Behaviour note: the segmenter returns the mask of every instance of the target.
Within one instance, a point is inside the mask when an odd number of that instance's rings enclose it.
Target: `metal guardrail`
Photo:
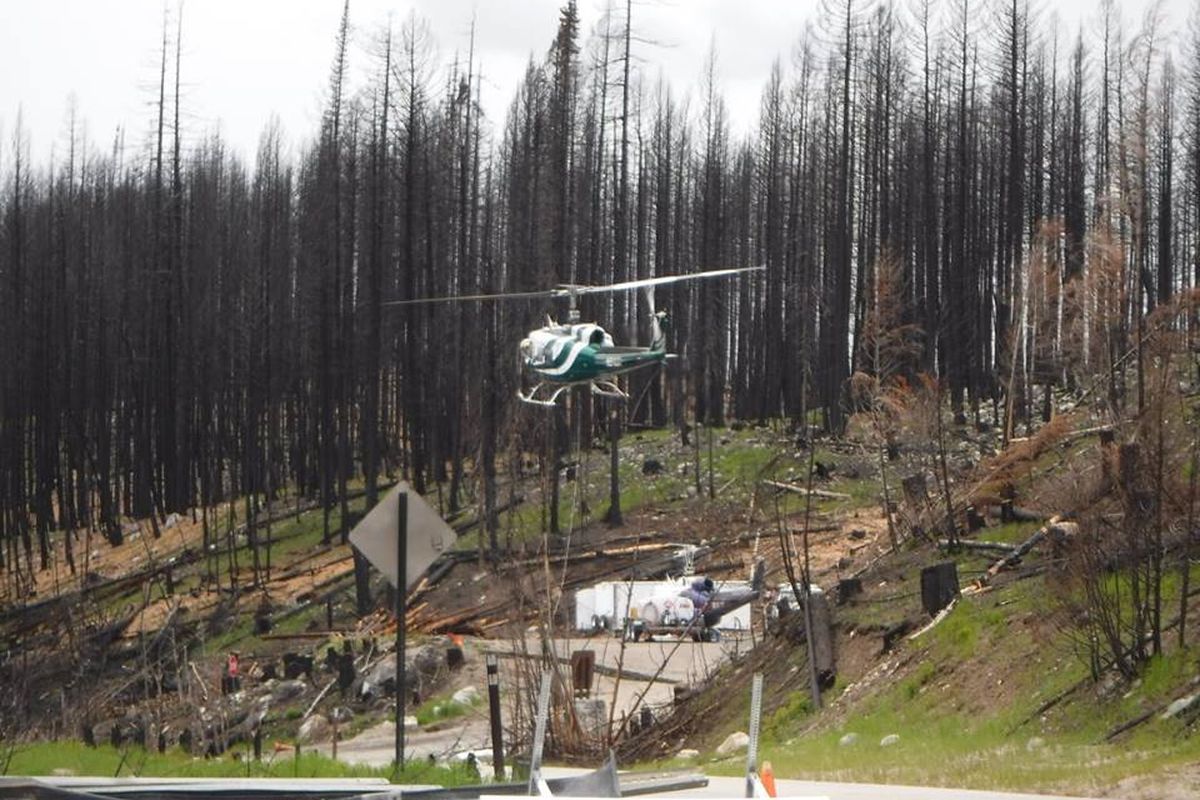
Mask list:
[[[385,800],[402,797],[414,800],[476,800],[482,795],[527,796],[528,782],[491,783],[446,788],[431,786],[395,786],[381,779],[142,779],[59,777],[20,778],[0,778],[0,800]],[[622,773],[617,776],[620,798],[706,787],[709,778],[697,772],[647,771]],[[596,788],[595,774],[608,771],[608,766],[587,775],[546,779],[546,784],[554,796],[578,796]]]

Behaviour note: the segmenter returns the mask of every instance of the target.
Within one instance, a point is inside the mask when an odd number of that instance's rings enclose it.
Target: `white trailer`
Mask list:
[[[665,586],[663,581],[611,581],[600,583],[575,591],[575,626],[577,630],[592,631],[603,629],[615,630],[620,629],[627,618],[636,617],[643,605]]]

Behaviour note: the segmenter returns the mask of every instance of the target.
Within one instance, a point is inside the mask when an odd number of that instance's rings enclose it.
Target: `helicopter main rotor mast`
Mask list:
[[[567,322],[570,324],[578,324],[581,320],[581,315],[578,306],[578,299],[581,292],[579,290],[585,288],[577,285],[563,285],[559,287],[566,296],[568,301]]]

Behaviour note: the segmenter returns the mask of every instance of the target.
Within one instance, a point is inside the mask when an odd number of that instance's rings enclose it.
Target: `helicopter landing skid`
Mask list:
[[[624,392],[614,383],[610,381],[593,381],[591,384],[591,390],[593,394],[605,397],[621,399],[628,399],[628,395]]]
[[[548,398],[544,399],[539,398],[538,395],[546,384],[539,383],[532,387],[528,393],[517,390],[518,398],[522,401],[530,404],[551,407],[556,406],[558,398],[567,390],[582,383],[578,382],[559,385],[551,392]],[[624,392],[612,381],[593,381],[589,383],[592,394],[604,397],[624,400],[628,399],[628,395]]]
[[[543,387],[545,383],[538,383],[526,394],[518,390],[517,393],[519,399],[526,403],[537,405],[552,407],[556,405],[558,397],[564,392],[571,387],[571,384],[564,384],[557,387],[550,395],[548,399],[540,399],[536,396]]]

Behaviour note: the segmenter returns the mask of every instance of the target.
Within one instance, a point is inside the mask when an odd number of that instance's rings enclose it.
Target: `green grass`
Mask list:
[[[695,493],[695,450],[682,447],[675,430],[654,429],[625,433],[620,444],[619,474],[622,512],[629,513],[651,505],[666,510],[688,501]],[[713,484],[721,501],[741,502],[748,499],[761,467],[775,454],[775,449],[758,444],[759,431],[714,429]],[[607,453],[590,450],[580,454],[575,480],[561,483],[558,514],[562,530],[578,528],[603,517],[609,507],[609,459]],[[548,523],[548,511],[535,495],[517,508],[502,515],[500,536],[516,542],[531,540],[541,535]],[[708,471],[707,430],[700,430],[700,491],[703,496],[708,490],[709,475]],[[455,547],[461,551],[478,548],[479,532],[474,531],[459,538]],[[664,465],[660,474],[647,476],[641,473],[644,457],[654,457]],[[587,505],[587,515],[580,512],[581,505]]]
[[[1196,663],[1195,654],[1185,650],[1162,655],[1153,656],[1142,672],[1139,692],[1149,698],[1163,698],[1193,677],[1195,673]]]
[[[1127,776],[1168,770],[1200,759],[1200,737],[1180,738],[1180,724],[1152,722],[1129,740],[1113,745],[1099,744],[1111,714],[1079,720],[1066,729],[1042,729],[1037,723],[1014,730],[1016,717],[1031,710],[1027,705],[984,718],[959,711],[953,675],[943,675],[935,665],[947,657],[942,645],[934,645],[915,669],[838,726],[806,734],[800,733],[813,719],[805,691],[796,692],[766,723],[760,759],[772,761],[777,777],[1028,791],[1044,791],[1087,794],[1089,788],[1108,786]],[[739,775],[744,763],[739,757],[706,764],[709,774]],[[882,738],[898,733],[900,742],[888,748],[880,745]],[[856,734],[856,741],[846,746],[839,743],[846,733]],[[1162,671],[1175,674],[1178,666],[1163,666]],[[1043,746],[1033,748],[1035,737]]]
[[[1030,749],[1031,734],[1008,736],[999,724],[954,714],[937,716],[882,709],[868,716],[856,718],[841,728],[787,741],[766,741],[759,758],[772,761],[777,776],[986,789],[1061,791],[1067,789],[1086,792],[1088,788],[1109,785],[1128,775],[1156,772],[1195,761],[1200,752],[1200,742],[1190,739],[1181,744],[1162,741],[1134,749],[1115,746],[1099,746],[1082,736],[1043,736],[1044,746]],[[739,759],[733,759],[705,767],[711,773],[737,774],[744,767]],[[882,738],[896,732],[901,740],[891,747],[881,747]],[[857,741],[847,746],[838,743],[845,733],[857,734]]]
[[[998,526],[984,529],[975,533],[974,537],[983,541],[1017,545],[1022,543],[1043,525],[1039,522],[1013,522],[1002,524]]]
[[[937,651],[939,658],[949,659],[955,662],[965,661],[975,655],[983,643],[991,644],[990,639],[1006,633],[1006,615],[1003,610],[994,607],[990,604],[968,601],[958,603],[944,619],[926,635]]]
[[[1103,741],[1107,731],[1179,695],[1196,671],[1195,651],[1175,651],[1149,661],[1139,680],[1101,700],[1087,690],[1046,717],[1032,715],[1043,702],[1086,677],[1086,666],[1071,652],[1065,634],[1053,634],[1048,641],[1036,640],[1021,621],[1031,614],[1046,613],[1043,579],[1016,582],[984,595],[964,598],[938,626],[903,647],[914,659],[897,677],[824,724],[813,712],[806,691],[796,691],[765,721],[761,759],[772,761],[777,777],[856,781],[1092,795],[1129,776],[1163,773],[1200,760],[1200,737],[1189,734],[1181,721],[1154,718],[1111,744]],[[976,670],[986,670],[1003,679],[1012,701],[983,714],[978,712],[980,681],[970,681]],[[738,774],[744,763],[738,757],[705,765],[710,774]],[[898,744],[884,748],[879,742],[893,732],[901,737]],[[852,745],[838,743],[847,732],[858,736]],[[824,698],[836,706],[837,688]]]
[[[262,762],[234,759],[230,753],[239,752],[244,757],[249,755],[247,747],[241,746],[218,758],[209,759],[195,758],[178,749],[172,749],[163,754],[136,748],[118,750],[109,746],[90,748],[78,741],[59,741],[14,745],[7,775],[51,775],[58,771],[80,776],[112,777],[116,776],[217,778],[222,777],[300,777],[333,778],[371,777],[391,779],[398,783],[417,783],[453,786],[471,783],[475,779],[465,769],[435,766],[423,761],[410,762],[399,776],[394,776],[391,766],[376,768],[335,761],[314,752],[303,751],[298,761],[287,752],[274,759],[266,751]],[[11,746],[0,744],[0,765],[4,762]]]

